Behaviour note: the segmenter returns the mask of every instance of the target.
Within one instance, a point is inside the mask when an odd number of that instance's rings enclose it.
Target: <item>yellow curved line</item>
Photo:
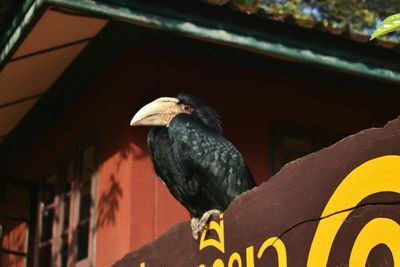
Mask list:
[[[218,259],[213,263],[213,267],[224,267],[224,264],[222,260],[220,259]]]
[[[258,259],[261,259],[265,251],[268,247],[273,246],[275,249],[277,253],[278,259],[278,266],[281,267],[287,267],[287,257],[286,248],[284,244],[279,238],[275,237],[271,237],[263,242],[257,254]]]
[[[400,265],[400,225],[396,222],[390,219],[386,218],[375,218],[366,224],[360,232],[356,239],[351,252],[349,263],[349,267],[365,267],[370,252],[373,248],[379,244],[386,244],[392,253],[395,267]]]
[[[237,263],[236,267],[242,267],[242,262],[240,254],[236,252],[234,252],[230,257],[228,263],[228,267],[233,267],[235,261]]]
[[[377,158],[369,161],[361,165],[355,169],[341,182],[328,202],[321,216],[322,217],[332,214],[339,211],[354,207],[358,204],[366,197],[372,194],[382,192],[393,192],[400,193],[400,156],[389,155]],[[338,214],[333,217],[326,219],[320,221],[317,228],[310,250],[307,265],[308,267],[326,266],[331,248],[336,234],[351,211],[347,211]]]

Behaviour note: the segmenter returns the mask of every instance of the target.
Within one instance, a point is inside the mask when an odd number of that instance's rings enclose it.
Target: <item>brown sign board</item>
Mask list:
[[[308,266],[400,266],[400,120],[399,118],[388,123],[382,128],[369,129],[348,137],[332,146],[289,163],[277,174],[261,185],[235,199],[220,218],[214,217],[199,243],[193,239],[189,221],[176,224],[158,239],[134,252],[128,254],[112,266],[117,267],[152,267],[165,266],[203,267]]]

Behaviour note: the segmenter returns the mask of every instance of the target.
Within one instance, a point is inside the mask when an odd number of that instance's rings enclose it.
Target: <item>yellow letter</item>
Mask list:
[[[393,192],[400,193],[400,156],[389,155],[370,160],[361,165],[348,174],[334,192],[321,215],[323,217],[330,215],[336,212],[352,208],[356,206],[365,198],[373,194],[381,192]],[[331,247],[337,233],[351,211],[349,210],[330,217],[329,218],[320,220],[311,246],[308,258],[307,266],[311,267],[318,266],[326,266],[330,252]],[[400,247],[400,239],[398,239],[397,246]]]
[[[228,264],[228,267],[233,267],[234,262],[238,263],[237,264],[237,267],[242,267],[242,263],[240,255],[236,252],[235,252],[230,256]]]
[[[218,223],[214,221],[210,221],[209,225],[208,225],[202,233],[200,240],[200,250],[204,249],[205,247],[212,246],[216,248],[222,252],[223,253],[225,252],[224,239],[224,229],[223,214],[220,214],[220,222]],[[205,239],[207,232],[211,230],[215,230],[218,236],[219,240],[220,241],[213,239]]]
[[[278,259],[278,266],[281,267],[287,267],[287,258],[286,249],[284,243],[277,237],[272,237],[264,241],[257,254],[258,260],[259,258],[260,260],[264,253],[267,248],[273,246],[275,249],[277,253]]]
[[[218,260],[215,260],[214,264],[213,262],[213,267],[224,267],[224,264],[222,260],[220,259],[216,259]]]
[[[246,267],[255,267],[254,260],[254,247],[252,246],[247,248],[246,249]]]
[[[362,229],[356,239],[351,252],[349,263],[350,267],[358,266],[362,267],[366,266],[367,260],[370,252],[373,248],[379,244],[384,244],[388,246],[392,253],[394,262],[394,266],[398,266],[400,263],[400,225],[396,222],[390,219],[386,218],[375,218],[366,224]]]

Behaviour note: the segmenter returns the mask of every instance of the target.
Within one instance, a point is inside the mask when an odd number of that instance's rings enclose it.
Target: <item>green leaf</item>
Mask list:
[[[386,18],[382,23],[375,31],[372,35],[370,39],[371,40],[378,37],[394,31],[400,28],[400,13],[394,15],[392,15]]]

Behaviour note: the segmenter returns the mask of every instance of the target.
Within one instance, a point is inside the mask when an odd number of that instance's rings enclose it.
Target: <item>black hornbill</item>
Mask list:
[[[240,152],[223,136],[219,116],[215,110],[193,96],[180,93],[176,98],[168,97],[161,97],[143,107],[136,113],[131,121],[131,126],[147,125],[156,127],[151,128],[148,135],[148,144],[156,174],[161,178],[172,194],[190,213],[193,237],[197,240],[213,213],[217,214],[226,209],[232,200],[237,196],[255,186],[253,178]]]

